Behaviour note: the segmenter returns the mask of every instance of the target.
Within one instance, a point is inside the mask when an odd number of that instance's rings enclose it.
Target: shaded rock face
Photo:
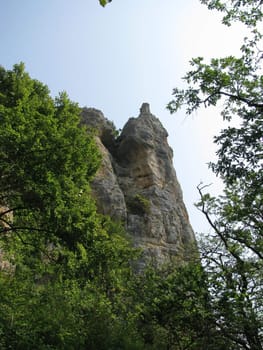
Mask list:
[[[173,153],[167,142],[168,134],[158,119],[151,114],[149,104],[145,103],[141,107],[139,117],[129,119],[118,138],[114,137],[113,125],[105,119],[100,111],[93,109],[83,109],[83,123],[98,129],[97,143],[102,155],[102,164],[93,182],[92,186],[99,210],[115,219],[123,222],[135,245],[142,248],[144,255],[143,261],[151,258],[158,263],[169,262],[175,257],[184,260],[196,247],[194,234],[190,224],[182,196],[182,192],[172,163]]]

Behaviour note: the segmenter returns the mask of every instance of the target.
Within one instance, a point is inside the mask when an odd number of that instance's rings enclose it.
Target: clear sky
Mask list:
[[[96,0],[0,0],[0,64],[10,70],[14,64],[23,61],[30,75],[48,85],[53,96],[64,90],[68,93],[71,99],[83,106],[94,107],[103,111],[106,117],[114,122],[117,128],[121,128],[129,118],[137,116],[142,102],[150,103],[152,113],[158,117],[169,132],[169,143],[174,151],[174,163],[194,231],[208,231],[208,226],[202,216],[192,204],[199,200],[196,187],[200,181],[215,184],[211,189],[216,193],[220,188],[220,184],[212,175],[205,164],[214,158],[215,148],[212,142],[213,135],[217,134],[222,124],[218,110],[202,110],[190,117],[186,117],[183,110],[172,117],[165,108],[170,99],[173,87],[184,87],[181,78],[186,72],[191,57],[202,56],[209,58],[237,54],[243,35],[241,27],[236,26],[229,29],[221,24],[219,14],[210,11],[196,0],[114,0],[103,9]]]

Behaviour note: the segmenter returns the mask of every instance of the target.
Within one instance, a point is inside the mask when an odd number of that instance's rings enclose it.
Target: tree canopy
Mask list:
[[[92,132],[80,125],[80,109],[76,103],[71,102],[65,93],[61,93],[56,99],[51,98],[47,87],[29,76],[25,71],[23,64],[18,64],[11,70],[0,69],[0,179],[1,183],[0,198],[0,288],[1,292],[0,319],[1,349],[47,349],[100,348],[95,344],[104,331],[112,326],[114,314],[112,308],[120,293],[111,294],[111,290],[117,289],[121,291],[131,271],[130,263],[135,257],[135,251],[131,247],[122,227],[97,213],[95,202],[91,196],[89,184],[100,163],[100,157]],[[110,338],[104,341],[110,343]]]
[[[222,11],[224,23],[229,26],[236,20],[247,26],[249,32],[242,45],[239,57],[214,58],[209,63],[199,57],[191,60],[192,70],[185,75],[186,89],[174,88],[173,99],[168,106],[172,114],[185,105],[188,115],[201,106],[213,106],[223,101],[222,116],[227,123],[237,116],[239,124],[227,125],[215,138],[218,160],[209,166],[222,180],[226,188],[221,195],[214,197],[207,193],[208,186],[199,185],[200,201],[197,205],[211,225],[211,233],[199,240],[200,257],[189,257],[189,261],[179,261],[159,267],[150,264],[141,272],[136,271],[136,264],[140,252],[133,248],[122,225],[105,216],[99,214],[90,190],[90,183],[100,164],[101,157],[94,140],[94,131],[86,129],[80,122],[80,108],[64,92],[52,99],[47,86],[29,76],[22,63],[15,65],[11,71],[0,66],[0,332],[0,349],[34,349],[155,350],[259,350],[263,348],[263,240],[262,163],[263,155],[263,91],[261,35],[259,25],[262,18],[262,1],[239,1],[201,0],[209,9]],[[111,1],[100,1],[102,7]]]
[[[98,213],[90,191],[90,182],[100,163],[100,157],[94,139],[94,131],[85,129],[80,121],[80,110],[77,104],[72,102],[64,92],[52,99],[46,86],[30,77],[21,63],[10,70],[0,69],[0,179],[1,183],[0,240],[0,349],[92,349],[97,350],[134,349],[171,349],[176,350],[223,349],[224,339],[213,322],[214,318],[206,273],[201,266],[199,259],[195,256],[187,261],[160,267],[149,265],[139,273],[136,269],[139,252],[132,247],[122,225]]]
[[[167,105],[172,114],[185,105],[187,115],[203,106],[207,107],[217,105],[219,101],[223,101],[222,116],[226,122],[236,117],[239,123],[225,127],[214,140],[218,147],[217,153],[218,161],[210,164],[212,171],[221,178],[225,186],[224,193],[216,198],[204,192],[208,186],[198,186],[201,198],[197,206],[205,215],[213,230],[213,235],[205,239],[201,245],[204,266],[207,272],[215,314],[215,323],[222,333],[230,342],[229,349],[262,349],[263,325],[262,285],[263,243],[263,167],[263,80],[261,64],[262,60],[262,34],[259,30],[263,16],[263,1],[236,1],[200,1],[212,9],[217,9],[224,14],[223,23],[230,26],[233,21],[239,21],[248,27],[248,35],[241,46],[240,57],[213,58],[209,63],[205,63],[203,58],[197,57],[190,62],[193,69],[187,73],[184,79],[188,86],[185,90],[175,88],[173,92],[174,99]]]
[[[139,274],[136,268],[139,252],[132,247],[122,225],[98,213],[90,191],[90,182],[100,163],[100,155],[94,141],[94,131],[84,128],[80,120],[80,108],[63,92],[56,98],[51,97],[47,87],[40,82],[31,78],[26,72],[23,64],[16,64],[12,70],[0,69],[0,179],[1,183],[0,222],[0,349],[84,349],[104,350],[127,349],[199,349],[201,344],[207,344],[209,327],[209,300],[205,283],[206,277],[199,263],[158,268],[149,266]],[[183,296],[189,291],[189,301]]]

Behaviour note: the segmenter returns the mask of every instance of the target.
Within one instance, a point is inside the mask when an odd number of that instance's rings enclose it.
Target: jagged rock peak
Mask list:
[[[82,124],[88,125],[90,127],[96,130],[99,137],[102,142],[105,146],[110,148],[115,142],[115,127],[112,121],[110,121],[104,117],[104,115],[100,110],[93,108],[89,108],[85,107],[82,109],[81,118]]]
[[[140,115],[147,114],[151,114],[150,109],[150,105],[151,104],[144,102],[141,107],[140,110]]]
[[[179,257],[183,260],[189,255],[191,250],[196,248],[195,237],[189,221],[186,209],[183,202],[182,192],[173,166],[173,153],[167,142],[168,133],[157,118],[150,111],[149,103],[143,103],[138,117],[129,119],[118,138],[110,137],[109,123],[100,111],[89,109],[83,111],[83,122],[94,126],[94,120],[90,122],[92,118],[99,120],[98,130],[105,130],[98,135],[97,142],[103,157],[102,165],[97,174],[92,185],[94,194],[101,212],[123,222],[135,245],[142,248],[145,256],[144,261],[150,258],[160,263],[169,261],[175,257]],[[108,136],[105,143],[105,131]]]
[[[123,131],[121,136],[125,136],[128,134],[136,139],[137,137],[143,139],[140,141],[147,141],[153,143],[157,139],[162,139],[167,145],[167,140],[168,134],[166,130],[161,123],[159,119],[150,112],[150,105],[147,103],[143,103],[140,109],[140,115],[136,118],[130,118],[124,127]]]

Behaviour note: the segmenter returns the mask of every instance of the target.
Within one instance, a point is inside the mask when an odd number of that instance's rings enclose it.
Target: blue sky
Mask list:
[[[209,231],[208,226],[202,216],[192,205],[199,199],[196,187],[200,181],[214,184],[211,190],[215,193],[220,190],[220,184],[213,176],[205,164],[214,158],[215,148],[211,139],[223,126],[217,109],[202,110],[190,117],[186,117],[183,110],[172,117],[165,108],[170,99],[173,87],[177,86],[182,87],[181,77],[186,73],[190,57],[203,56],[207,58],[237,54],[243,35],[242,29],[238,26],[227,28],[220,23],[220,16],[216,13],[209,11],[196,0],[114,0],[105,8],[100,7],[97,0],[0,0],[0,64],[10,70],[14,64],[23,61],[30,75],[48,85],[53,96],[64,90],[69,94],[70,98],[83,106],[94,107],[103,111],[106,117],[114,122],[120,129],[129,118],[137,115],[142,102],[150,102],[152,113],[158,117],[169,132],[169,143],[174,151],[174,164],[183,192],[192,225],[195,231]]]

